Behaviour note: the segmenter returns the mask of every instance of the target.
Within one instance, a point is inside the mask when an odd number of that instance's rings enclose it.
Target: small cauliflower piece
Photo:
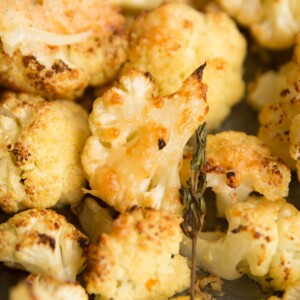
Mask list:
[[[218,214],[223,217],[225,208],[237,202],[244,201],[253,190],[263,195],[269,200],[275,200],[288,195],[289,185],[291,178],[290,170],[281,160],[271,154],[270,149],[258,138],[242,132],[226,131],[213,135],[208,135],[206,152],[207,158],[205,169],[207,176],[207,186],[211,188],[216,193]],[[184,161],[180,173],[182,183],[185,184],[190,174],[190,163],[192,155],[192,150],[187,150],[184,156]]]
[[[295,37],[300,29],[300,1],[282,0],[279,1],[275,0],[268,0],[264,1],[258,0],[217,0],[218,3],[233,17],[241,24],[249,28],[254,37],[262,46],[274,49],[283,49],[292,46],[295,42]]]
[[[179,172],[184,147],[188,140],[197,128],[203,122],[208,109],[206,102],[206,87],[201,80],[204,66],[201,66],[185,81],[177,92],[164,97],[157,94],[151,75],[132,70],[121,77],[119,85],[106,91],[102,97],[95,100],[92,113],[89,118],[90,128],[93,134],[86,142],[82,156],[82,163],[88,179],[91,189],[89,193],[100,198],[120,212],[124,212],[134,206],[150,207],[164,210],[170,213],[181,213],[182,209],[179,192],[180,185]]]
[[[0,84],[11,89],[40,95],[49,99],[55,99],[59,98],[72,99],[81,95],[85,88],[89,85],[101,85],[113,79],[117,74],[127,55],[127,34],[125,28],[125,19],[119,12],[117,7],[105,0],[92,0],[74,1],[66,0],[53,2],[52,0],[37,1],[31,0],[16,1],[12,0],[0,1]]]
[[[197,244],[197,265],[209,272],[228,280],[232,280],[240,277],[246,273],[256,280],[264,287],[270,287],[276,290],[284,290],[288,287],[296,282],[300,280],[300,212],[292,205],[288,203],[283,199],[279,199],[275,201],[269,201],[264,198],[249,197],[245,202],[237,203],[226,209],[226,215],[229,225],[226,233],[220,232],[208,232],[200,234]],[[191,246],[190,242],[187,238],[183,243],[182,248],[182,252],[188,254]]]
[[[190,271],[186,259],[178,254],[179,250],[179,245],[182,239],[182,231],[180,227],[181,217],[172,216],[162,211],[147,209],[135,208],[130,212],[122,214],[113,223],[111,234],[102,234],[97,243],[91,245],[88,253],[87,266],[84,276],[88,293],[97,294],[96,299],[110,299],[119,300],[123,299],[140,300],[165,300],[175,294],[184,290],[189,286],[190,278]]]
[[[135,21],[131,30],[129,45],[128,60],[125,64],[122,72],[132,68],[151,73],[157,82],[159,93],[166,95],[177,91],[181,84],[197,67],[205,62],[207,64],[203,78],[203,82],[208,85],[207,99],[210,110],[206,121],[209,129],[216,129],[229,113],[232,106],[240,100],[244,91],[244,83],[242,79],[243,62],[246,52],[246,42],[235,24],[226,14],[219,12],[202,13],[183,3],[171,2],[162,5],[151,11],[140,15]]]
[[[297,42],[292,59],[288,62],[279,67],[279,71],[268,71],[259,75],[249,86],[248,101],[253,108],[259,111],[261,111],[264,106],[268,104],[280,101],[282,97],[285,97],[288,92],[288,87],[294,84],[299,79],[300,71],[300,36],[298,33],[297,38]]]
[[[112,225],[114,219],[111,214],[109,209],[102,207],[94,198],[88,197],[81,202],[73,207],[73,211],[77,216],[81,226],[86,234],[87,234],[91,242],[96,242],[99,236],[103,233],[110,234]]]
[[[83,195],[82,189],[85,185],[85,179],[80,159],[81,154],[85,141],[89,135],[88,118],[87,112],[77,104],[69,101],[46,102],[42,97],[25,94],[16,94],[7,92],[0,95],[0,208],[4,211],[9,213],[16,212],[23,209],[35,207],[48,207],[78,202]]]
[[[88,300],[88,295],[84,289],[79,283],[66,281],[61,281],[49,276],[42,277],[36,274],[32,274],[23,281],[19,282],[16,286],[11,289],[9,296],[9,300],[54,300],[52,299],[59,300]]]
[[[19,213],[10,218],[7,222],[0,224],[0,260],[6,265],[10,267],[23,269],[29,272],[47,276],[48,275],[63,280],[75,280],[77,274],[83,269],[86,259],[84,253],[88,243],[88,238],[79,231],[62,216],[51,210],[41,209],[30,209]]]

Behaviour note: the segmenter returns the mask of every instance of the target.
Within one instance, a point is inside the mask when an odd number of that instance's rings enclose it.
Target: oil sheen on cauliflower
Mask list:
[[[288,195],[289,185],[291,178],[290,170],[281,160],[272,155],[268,147],[264,145],[262,141],[254,136],[248,135],[242,132],[227,131],[212,135],[208,135],[207,142],[207,161],[205,169],[207,173],[207,186],[211,188],[216,193],[217,201],[217,207],[219,215],[223,217],[225,208],[237,202],[244,201],[252,191],[258,192],[270,200],[274,200]],[[180,174],[183,185],[190,175],[189,173],[192,154],[192,150],[187,150],[184,155],[184,159]]]
[[[244,83],[242,79],[242,66],[246,51],[246,45],[245,40],[238,30],[234,22],[225,14],[221,12],[215,12],[204,14],[183,3],[176,3],[170,2],[138,17],[132,27],[129,45],[128,59],[122,71],[134,68],[144,72],[150,72],[157,82],[159,93],[167,95],[178,90],[184,80],[200,65],[206,61],[206,67],[203,78],[203,82],[208,85],[207,99],[210,110],[206,120],[209,129],[217,128],[229,113],[232,106],[240,100],[244,91]]]
[[[299,234],[300,213],[295,207],[288,203],[283,199],[279,199],[275,201],[269,201],[264,198],[249,197],[245,202],[237,203],[226,209],[226,215],[229,225],[226,233],[220,232],[207,232],[200,235],[197,245],[197,264],[202,268],[209,272],[225,279],[232,280],[240,277],[246,273],[255,279],[264,287],[270,287],[276,290],[284,290],[289,286],[300,280],[300,232]],[[186,239],[183,244],[182,251],[188,255],[190,247],[190,241]]]
[[[9,300],[55,300],[88,300],[88,296],[86,292],[83,287],[79,284],[75,282],[65,281],[61,281],[56,279],[52,277],[46,276],[42,277],[33,273],[10,290]]]
[[[208,109],[206,102],[206,85],[201,82],[203,67],[202,65],[185,81],[177,92],[167,96],[158,95],[151,75],[132,70],[122,76],[118,85],[106,91],[103,96],[95,100],[92,113],[89,118],[90,128],[93,134],[86,142],[82,157],[82,162],[91,188],[90,193],[100,198],[117,210],[123,212],[135,205],[160,209],[173,213],[181,213],[182,209],[179,192],[180,184],[178,168],[182,160],[182,154],[185,145],[198,126],[203,122]]]
[[[44,275],[48,275],[63,280],[75,280],[76,276],[83,268],[86,260],[84,252],[88,242],[88,238],[79,231],[62,216],[51,210],[41,209],[30,209],[19,213],[10,218],[7,222],[0,224],[0,261],[4,262],[7,266],[24,269],[29,272]]]
[[[66,0],[58,1],[46,0],[42,1],[26,0],[19,1],[11,0],[0,1],[0,84],[12,89],[41,95],[48,98],[65,98],[72,99],[80,95],[88,85],[98,85],[106,83],[115,77],[126,58],[127,46],[127,34],[124,29],[125,20],[116,7],[105,0],[90,0],[76,1]]]
[[[274,49],[280,49],[292,46],[295,42],[295,37],[300,29],[300,2],[291,0],[268,0],[264,1],[260,0],[218,0],[217,2],[232,16],[243,25],[249,28],[256,40],[263,46]]]
[[[16,94],[8,92],[0,95],[0,207],[3,211],[11,213],[27,208],[38,207],[47,207],[78,202],[83,194],[81,189],[86,184],[81,164],[80,157],[84,144],[89,133],[87,112],[78,105],[69,101],[46,102],[42,97],[25,94]]]
[[[178,254],[179,250],[179,244],[182,239],[182,232],[180,226],[181,218],[169,215],[165,212],[151,209],[147,209],[143,212],[141,208],[136,208],[130,212],[122,214],[119,217],[113,224],[112,231],[110,234],[102,234],[97,243],[98,244],[92,244],[89,250],[87,261],[87,268],[84,274],[87,291],[97,295],[96,299],[110,299],[119,300],[123,299],[140,300],[166,300],[175,293],[183,291],[189,286],[190,278],[190,272],[186,259]]]
[[[91,242],[96,242],[100,234],[105,233],[110,233],[113,221],[114,220],[109,208],[105,208],[100,205],[95,199],[91,197],[87,197],[81,202],[73,207],[73,211],[78,217],[81,226],[84,231],[88,236]]]

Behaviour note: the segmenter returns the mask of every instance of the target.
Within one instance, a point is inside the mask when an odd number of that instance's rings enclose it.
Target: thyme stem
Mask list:
[[[197,238],[203,227],[205,214],[206,214],[206,207],[203,195],[206,188],[206,174],[204,170],[206,159],[206,141],[207,135],[205,123],[196,130],[196,144],[194,148],[193,156],[191,162],[191,175],[188,181],[188,185],[180,190],[184,203],[184,207],[183,216],[184,220],[182,224],[182,228],[185,235],[192,240],[191,267],[191,281],[190,290],[191,300],[195,299],[196,266]]]

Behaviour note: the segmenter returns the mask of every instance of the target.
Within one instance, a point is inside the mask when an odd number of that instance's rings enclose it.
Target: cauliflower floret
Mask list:
[[[266,104],[263,108],[259,116],[260,126],[258,135],[270,148],[273,153],[287,163],[293,170],[297,168],[299,174],[300,163],[298,162],[299,156],[299,140],[298,135],[299,127],[300,103],[300,76],[299,79],[282,91],[280,101],[272,103]]]
[[[119,86],[107,90],[102,97],[95,100],[92,113],[89,118],[92,135],[86,142],[82,156],[82,161],[91,189],[89,193],[99,197],[118,211],[123,212],[135,205],[166,210],[171,213],[181,213],[182,209],[179,192],[180,182],[178,171],[182,158],[183,149],[189,138],[203,121],[208,109],[206,102],[206,87],[201,80],[204,66],[201,66],[185,81],[179,91],[164,97],[156,94],[155,85],[150,74],[146,74],[133,70],[121,77]]]
[[[73,211],[78,217],[80,224],[85,232],[88,236],[91,242],[96,242],[100,234],[105,233],[110,233],[113,221],[114,220],[111,213],[109,209],[102,207],[94,198],[88,197],[81,202],[73,207]]]
[[[300,2],[291,0],[268,0],[264,1],[258,0],[218,0],[217,2],[232,16],[243,25],[249,28],[256,40],[262,45],[269,48],[280,49],[292,46],[295,42],[295,37],[300,29]]]
[[[208,85],[207,99],[210,111],[206,120],[209,129],[217,128],[229,113],[231,107],[241,99],[244,91],[244,83],[242,79],[242,66],[246,51],[246,45],[245,40],[238,30],[234,22],[225,14],[221,12],[213,12],[204,14],[182,3],[167,3],[155,9],[138,17],[132,27],[129,45],[128,60],[124,66],[123,71],[134,68],[144,72],[151,72],[158,85],[159,92],[164,95],[177,91],[183,81],[200,65],[206,61],[207,66],[202,81]]]
[[[182,239],[182,231],[180,227],[181,218],[169,215],[165,212],[151,209],[145,209],[137,208],[128,213],[121,214],[118,219],[113,222],[112,232],[108,235],[103,233],[96,244],[92,244],[89,250],[87,261],[87,268],[84,274],[87,290],[90,293],[97,294],[96,299],[112,299],[117,300],[121,299],[142,300],[166,300],[175,293],[183,291],[189,286],[190,278],[190,271],[186,259],[178,254],[179,250],[179,245]]]
[[[207,186],[211,188],[216,193],[218,214],[223,217],[225,208],[237,202],[244,201],[253,190],[262,194],[269,200],[274,200],[288,195],[289,183],[291,179],[290,169],[280,160],[271,154],[269,148],[265,146],[261,140],[254,136],[248,135],[242,132],[226,131],[213,135],[208,135],[207,140],[207,161],[205,169],[207,176]],[[187,150],[184,156],[183,164],[180,173],[182,183],[184,184],[190,175],[189,173],[192,154],[192,150]]]
[[[48,275],[63,280],[75,280],[77,274],[83,269],[86,259],[84,255],[84,251],[88,242],[88,238],[79,231],[62,216],[51,210],[41,209],[31,209],[26,211],[19,213],[10,218],[7,222],[0,224],[0,261],[3,261],[7,266],[24,269],[30,272],[44,275]]]
[[[238,278],[245,273],[256,279],[263,287],[270,287],[276,290],[283,290],[292,284],[300,280],[300,213],[296,208],[282,199],[274,201],[269,201],[264,198],[249,197],[245,202],[237,203],[226,209],[226,217],[229,224],[227,233],[217,232],[208,232],[200,234],[197,244],[197,265],[211,273],[226,279],[231,280]],[[190,242],[187,238],[183,244],[182,252],[189,254]]]
[[[16,94],[7,92],[0,96],[0,208],[6,212],[15,212],[22,209],[34,207],[47,207],[78,202],[83,194],[81,189],[85,186],[85,178],[80,159],[81,153],[85,142],[90,133],[88,125],[88,116],[85,110],[77,104],[69,101],[62,101],[48,102],[40,97],[26,94]]]
[[[58,280],[52,277],[42,277],[33,273],[32,275],[28,276],[25,280],[21,282],[11,290],[9,296],[9,300],[55,300],[88,300],[88,296],[86,292],[83,287],[79,284],[75,282],[63,281]]]
[[[260,111],[265,105],[271,103],[280,101],[281,97],[285,96],[287,92],[287,87],[293,85],[295,81],[299,80],[300,70],[300,35],[297,35],[297,44],[293,55],[291,60],[280,67],[278,72],[272,71],[268,71],[258,76],[255,81],[250,84],[249,87],[248,101],[254,108]]]
[[[38,94],[48,98],[65,98],[72,99],[80,95],[87,85],[98,85],[106,83],[115,77],[127,55],[127,36],[124,17],[118,12],[118,8],[105,0],[92,0],[74,1],[66,0],[53,2],[52,0],[37,1],[31,0],[16,1],[12,0],[0,1],[0,84],[10,88],[25,92]]]

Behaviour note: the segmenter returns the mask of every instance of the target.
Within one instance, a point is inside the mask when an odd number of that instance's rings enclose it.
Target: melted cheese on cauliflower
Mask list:
[[[203,67],[200,67],[185,81],[177,92],[167,96],[158,96],[151,75],[132,70],[122,77],[118,85],[106,91],[103,96],[94,102],[93,110],[89,119],[92,135],[86,142],[82,157],[82,162],[91,188],[90,193],[100,198],[117,210],[123,212],[135,205],[166,210],[171,213],[180,213],[182,209],[179,192],[180,184],[178,169],[182,160],[182,155],[184,146],[197,127],[203,122],[208,109],[205,98],[206,92],[206,86],[201,82]]]

